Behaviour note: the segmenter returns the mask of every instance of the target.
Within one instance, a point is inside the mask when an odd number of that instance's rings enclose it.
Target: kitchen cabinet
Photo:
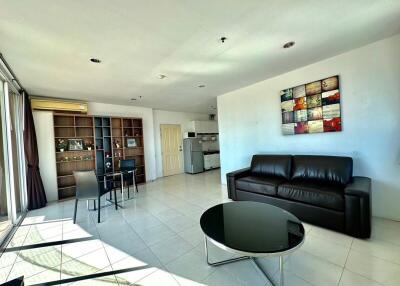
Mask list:
[[[216,154],[204,154],[204,169],[207,170],[217,168],[221,167],[220,166],[220,154],[218,153],[214,153]]]
[[[218,125],[217,121],[191,121],[190,124],[190,129],[197,133],[218,133]]]

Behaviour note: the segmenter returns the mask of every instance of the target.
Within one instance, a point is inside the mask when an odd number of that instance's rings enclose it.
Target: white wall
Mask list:
[[[208,120],[208,114],[198,113],[194,113],[174,112],[159,110],[153,110],[154,124],[155,153],[156,161],[156,171],[157,177],[163,177],[163,169],[161,149],[160,124],[177,124],[181,125],[182,136],[185,131],[191,131],[189,126],[189,122],[195,120]],[[182,166],[182,173],[183,171],[183,164]]]
[[[225,173],[248,165],[252,155],[258,153],[311,154],[350,155],[354,160],[354,174],[372,177],[372,206],[374,215],[400,220],[400,47],[400,35],[383,40],[343,54],[287,73],[220,96],[218,98],[218,109],[222,171],[222,181],[226,183]],[[281,130],[281,116],[279,91],[284,89],[337,74],[340,76],[343,132],[283,136]]]
[[[45,191],[46,195],[48,201],[58,201],[57,180],[56,161],[55,154],[54,135],[53,112],[49,111],[34,111],[33,115],[36,133],[39,157],[39,167]]]
[[[156,179],[156,170],[154,140],[153,113],[151,108],[128,106],[116,105],[100,103],[88,102],[88,115],[112,116],[137,117],[142,118],[143,122],[143,129],[144,133],[143,136],[145,148],[145,163],[146,179],[147,181]]]

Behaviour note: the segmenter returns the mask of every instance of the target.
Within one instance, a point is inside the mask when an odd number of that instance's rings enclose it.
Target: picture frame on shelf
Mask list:
[[[68,150],[71,151],[79,151],[83,150],[83,140],[81,139],[68,139]]]
[[[128,138],[127,141],[127,146],[128,148],[137,147],[137,143],[135,138]]]

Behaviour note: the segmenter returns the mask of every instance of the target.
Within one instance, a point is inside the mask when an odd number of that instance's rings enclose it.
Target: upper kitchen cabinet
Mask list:
[[[216,121],[191,121],[190,124],[190,129],[197,133],[197,134],[206,133],[214,133],[214,134],[218,133],[218,122]]]

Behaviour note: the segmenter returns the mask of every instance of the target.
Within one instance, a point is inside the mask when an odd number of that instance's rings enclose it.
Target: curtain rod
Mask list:
[[[6,81],[8,81],[13,88],[20,94],[21,94],[24,92],[24,88],[23,87],[20,83],[17,77],[13,71],[4,57],[2,53],[0,53],[0,68],[1,68],[0,72],[3,71],[3,77],[4,75]]]

